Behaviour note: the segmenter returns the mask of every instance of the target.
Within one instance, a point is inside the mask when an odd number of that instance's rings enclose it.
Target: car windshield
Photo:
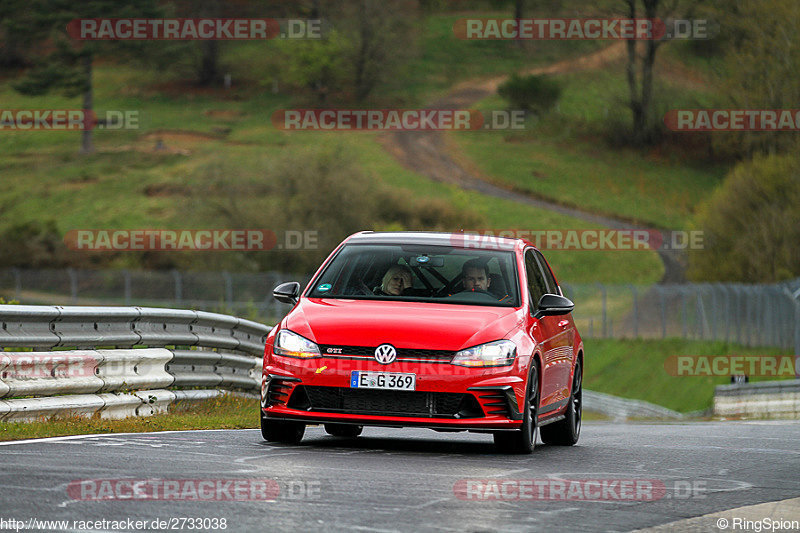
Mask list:
[[[411,245],[350,244],[344,246],[313,284],[307,296],[311,298],[326,298],[421,301],[441,303],[518,307],[520,302],[515,256],[512,251],[490,251],[439,246]]]

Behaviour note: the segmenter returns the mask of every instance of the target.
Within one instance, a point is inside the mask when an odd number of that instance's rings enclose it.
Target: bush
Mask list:
[[[194,208],[225,227],[240,228],[270,228],[280,235],[285,231],[317,231],[318,247],[312,250],[231,253],[213,255],[183,253],[179,259],[195,269],[202,260],[206,269],[257,270],[273,270],[303,274],[313,271],[334,247],[347,235],[364,230],[430,230],[453,231],[468,227],[482,227],[486,220],[480,215],[459,210],[445,200],[419,197],[404,189],[389,186],[362,171],[353,153],[337,147],[326,149],[311,147],[294,151],[276,160],[263,160],[246,167],[221,158],[213,166],[207,167],[191,178],[195,186]],[[232,184],[227,177],[235,173],[239,175],[237,182]],[[207,263],[218,258],[226,263],[215,265]]]
[[[498,94],[507,101],[513,108],[532,112],[539,116],[544,115],[554,107],[561,95],[562,89],[559,83],[549,77],[533,75],[523,77],[514,74],[498,88]]]
[[[793,154],[758,157],[750,162],[738,165],[728,176],[722,186],[713,195],[698,216],[698,227],[704,231],[705,249],[690,252],[690,277],[699,281],[737,281],[750,283],[773,282],[800,276],[800,171],[800,158]]]

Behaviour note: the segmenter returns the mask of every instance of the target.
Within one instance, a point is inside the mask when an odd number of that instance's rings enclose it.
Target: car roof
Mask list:
[[[429,232],[382,232],[364,231],[351,236],[345,241],[349,244],[404,244],[438,246],[459,247],[477,249],[514,251],[518,247],[524,246],[525,242],[521,239],[514,239],[490,236],[484,236],[468,232],[449,233]]]

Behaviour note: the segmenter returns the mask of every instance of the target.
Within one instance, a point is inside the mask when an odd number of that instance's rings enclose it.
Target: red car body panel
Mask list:
[[[266,343],[262,382],[262,412],[267,418],[303,421],[307,423],[339,422],[366,425],[402,426],[421,426],[439,429],[499,430],[520,428],[521,420],[507,413],[494,414],[497,397],[484,398],[483,390],[509,388],[518,407],[524,405],[527,378],[531,358],[538,358],[540,367],[540,421],[556,419],[566,411],[576,359],[583,353],[583,345],[571,315],[534,317],[530,313],[524,254],[533,245],[525,240],[508,241],[516,256],[521,300],[519,308],[404,301],[389,301],[306,298],[313,282],[306,289],[297,304],[271,332]],[[473,394],[481,410],[481,415],[462,418],[427,416],[422,417],[307,410],[287,406],[297,386],[349,388],[353,370],[410,373],[416,374],[416,391]],[[500,339],[509,339],[517,345],[517,356],[511,366],[479,368],[456,366],[447,361],[399,360],[387,365],[380,363],[370,354],[325,353],[323,346],[376,347],[387,342],[400,350],[436,350],[452,352]],[[307,360],[273,354],[274,337],[284,327],[320,345],[321,357]],[[356,234],[343,242],[326,260],[312,279],[316,279],[340,249]],[[267,386],[277,379],[280,383],[280,394],[271,396]]]

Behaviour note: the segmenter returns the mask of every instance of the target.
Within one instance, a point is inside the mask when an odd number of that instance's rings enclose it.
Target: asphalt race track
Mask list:
[[[628,531],[733,508],[800,497],[800,423],[767,421],[660,424],[585,423],[579,445],[570,449],[540,445],[531,456],[511,456],[496,454],[489,435],[461,433],[438,433],[428,430],[366,428],[362,436],[351,441],[327,436],[321,427],[310,427],[300,445],[274,445],[263,442],[258,430],[172,432],[149,434],[70,437],[0,444],[0,519],[78,520],[142,520],[191,518],[225,519],[226,531],[418,531]],[[165,501],[132,498],[130,487],[134,481],[160,483],[165,495],[168,479],[181,484],[182,499]],[[633,497],[618,489],[587,498],[589,479],[653,484],[657,490]],[[554,495],[555,500],[541,501],[536,490],[559,480],[586,481],[584,499]],[[218,487],[226,480],[267,480],[270,488],[254,495]],[[533,491],[516,500],[511,489],[520,480],[536,480]],[[489,480],[514,480],[501,500],[473,499],[500,494]],[[211,501],[197,501],[195,491],[204,480],[210,489]],[[466,487],[465,479],[473,480],[469,501],[463,491],[457,496],[454,487]],[[230,495],[243,494],[254,501],[231,501]],[[720,531],[710,519],[706,531]],[[187,521],[172,530],[189,530]],[[128,480],[106,482],[106,493],[100,480]],[[70,525],[66,530],[90,530]]]

